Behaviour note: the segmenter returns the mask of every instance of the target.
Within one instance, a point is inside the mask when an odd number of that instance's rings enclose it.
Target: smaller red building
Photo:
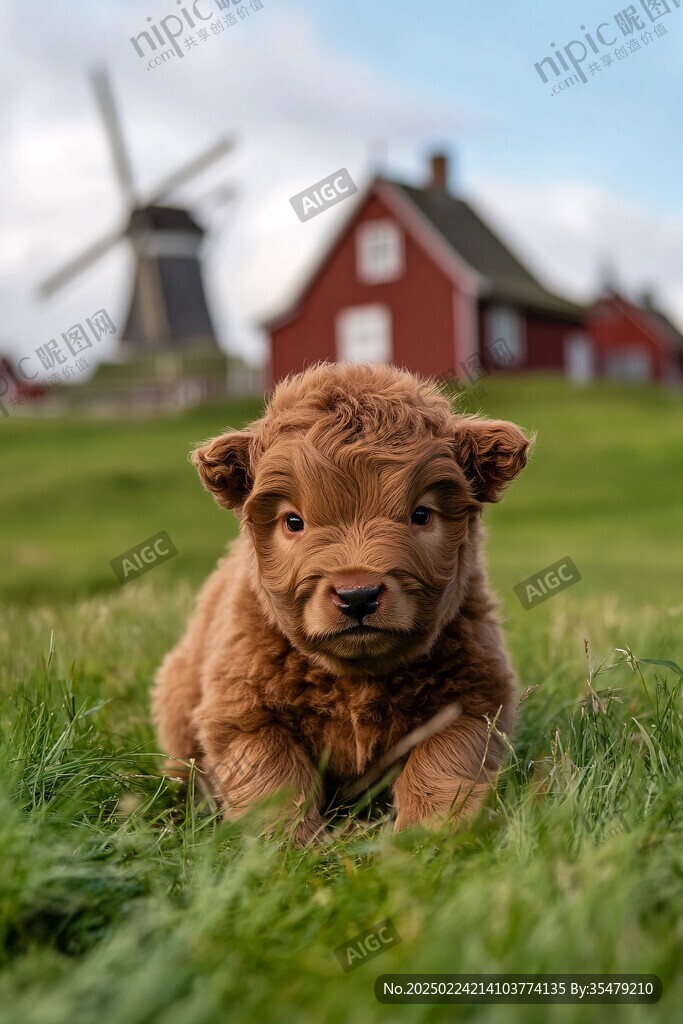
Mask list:
[[[679,383],[683,378],[683,336],[667,317],[655,305],[651,295],[646,294],[639,305],[629,301],[613,289],[609,289],[595,305],[588,319],[588,328],[594,347],[597,374],[602,377],[642,381],[655,380],[670,383]]]
[[[423,189],[378,177],[364,193],[346,201],[349,214],[336,238],[288,309],[264,325],[270,336],[270,383],[320,360],[387,361],[425,375],[464,374],[476,369],[477,361],[511,370],[565,372],[580,379],[591,373],[591,343],[584,331],[586,309],[545,289],[467,202],[449,193],[447,159],[442,155],[432,156],[430,181]]]
[[[29,403],[38,398],[44,397],[45,388],[32,382],[32,377],[37,377],[37,373],[28,376],[21,364],[30,360],[22,359],[15,364],[12,357],[0,355],[0,419],[8,417],[13,409],[21,405]]]

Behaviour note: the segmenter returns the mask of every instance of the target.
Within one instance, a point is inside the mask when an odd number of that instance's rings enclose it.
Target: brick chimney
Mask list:
[[[449,166],[448,154],[441,152],[437,152],[430,155],[430,176],[429,187],[435,189],[444,190],[448,190]]]

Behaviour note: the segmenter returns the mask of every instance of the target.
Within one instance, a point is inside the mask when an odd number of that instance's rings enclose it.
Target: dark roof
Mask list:
[[[660,310],[648,304],[643,307],[642,311],[646,316],[653,319],[670,339],[672,346],[677,350],[683,352],[683,336],[667,316]]]
[[[185,231],[197,234],[203,235],[204,231],[185,209],[173,207],[154,205],[149,205],[142,208],[135,209],[131,215],[130,224],[130,229],[143,231],[151,229],[159,231]]]
[[[562,298],[547,290],[512,253],[466,201],[454,197],[444,189],[437,187],[417,188],[393,180],[386,182],[399,189],[419,210],[455,253],[480,274],[490,280],[491,296],[498,300],[551,312],[582,317],[586,311],[584,307]]]

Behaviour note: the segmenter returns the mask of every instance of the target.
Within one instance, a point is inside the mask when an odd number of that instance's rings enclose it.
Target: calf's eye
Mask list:
[[[304,521],[300,516],[294,513],[288,513],[285,518],[285,522],[287,529],[291,532],[301,532],[304,528]]]
[[[411,513],[411,524],[419,526],[425,526],[430,522],[432,514],[430,509],[423,506],[419,506]]]

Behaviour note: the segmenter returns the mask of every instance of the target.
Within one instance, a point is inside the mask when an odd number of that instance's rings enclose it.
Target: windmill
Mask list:
[[[75,278],[123,240],[130,244],[135,261],[133,289],[123,331],[119,336],[122,348],[131,354],[142,355],[157,352],[219,351],[205,294],[200,263],[200,251],[204,230],[185,208],[165,204],[169,195],[227,153],[234,144],[234,140],[224,138],[166,178],[143,200],[135,192],[132,168],[108,77],[101,69],[93,74],[93,85],[112,155],[117,180],[128,212],[125,225],[107,234],[42,282],[40,289],[42,296],[49,296]]]

